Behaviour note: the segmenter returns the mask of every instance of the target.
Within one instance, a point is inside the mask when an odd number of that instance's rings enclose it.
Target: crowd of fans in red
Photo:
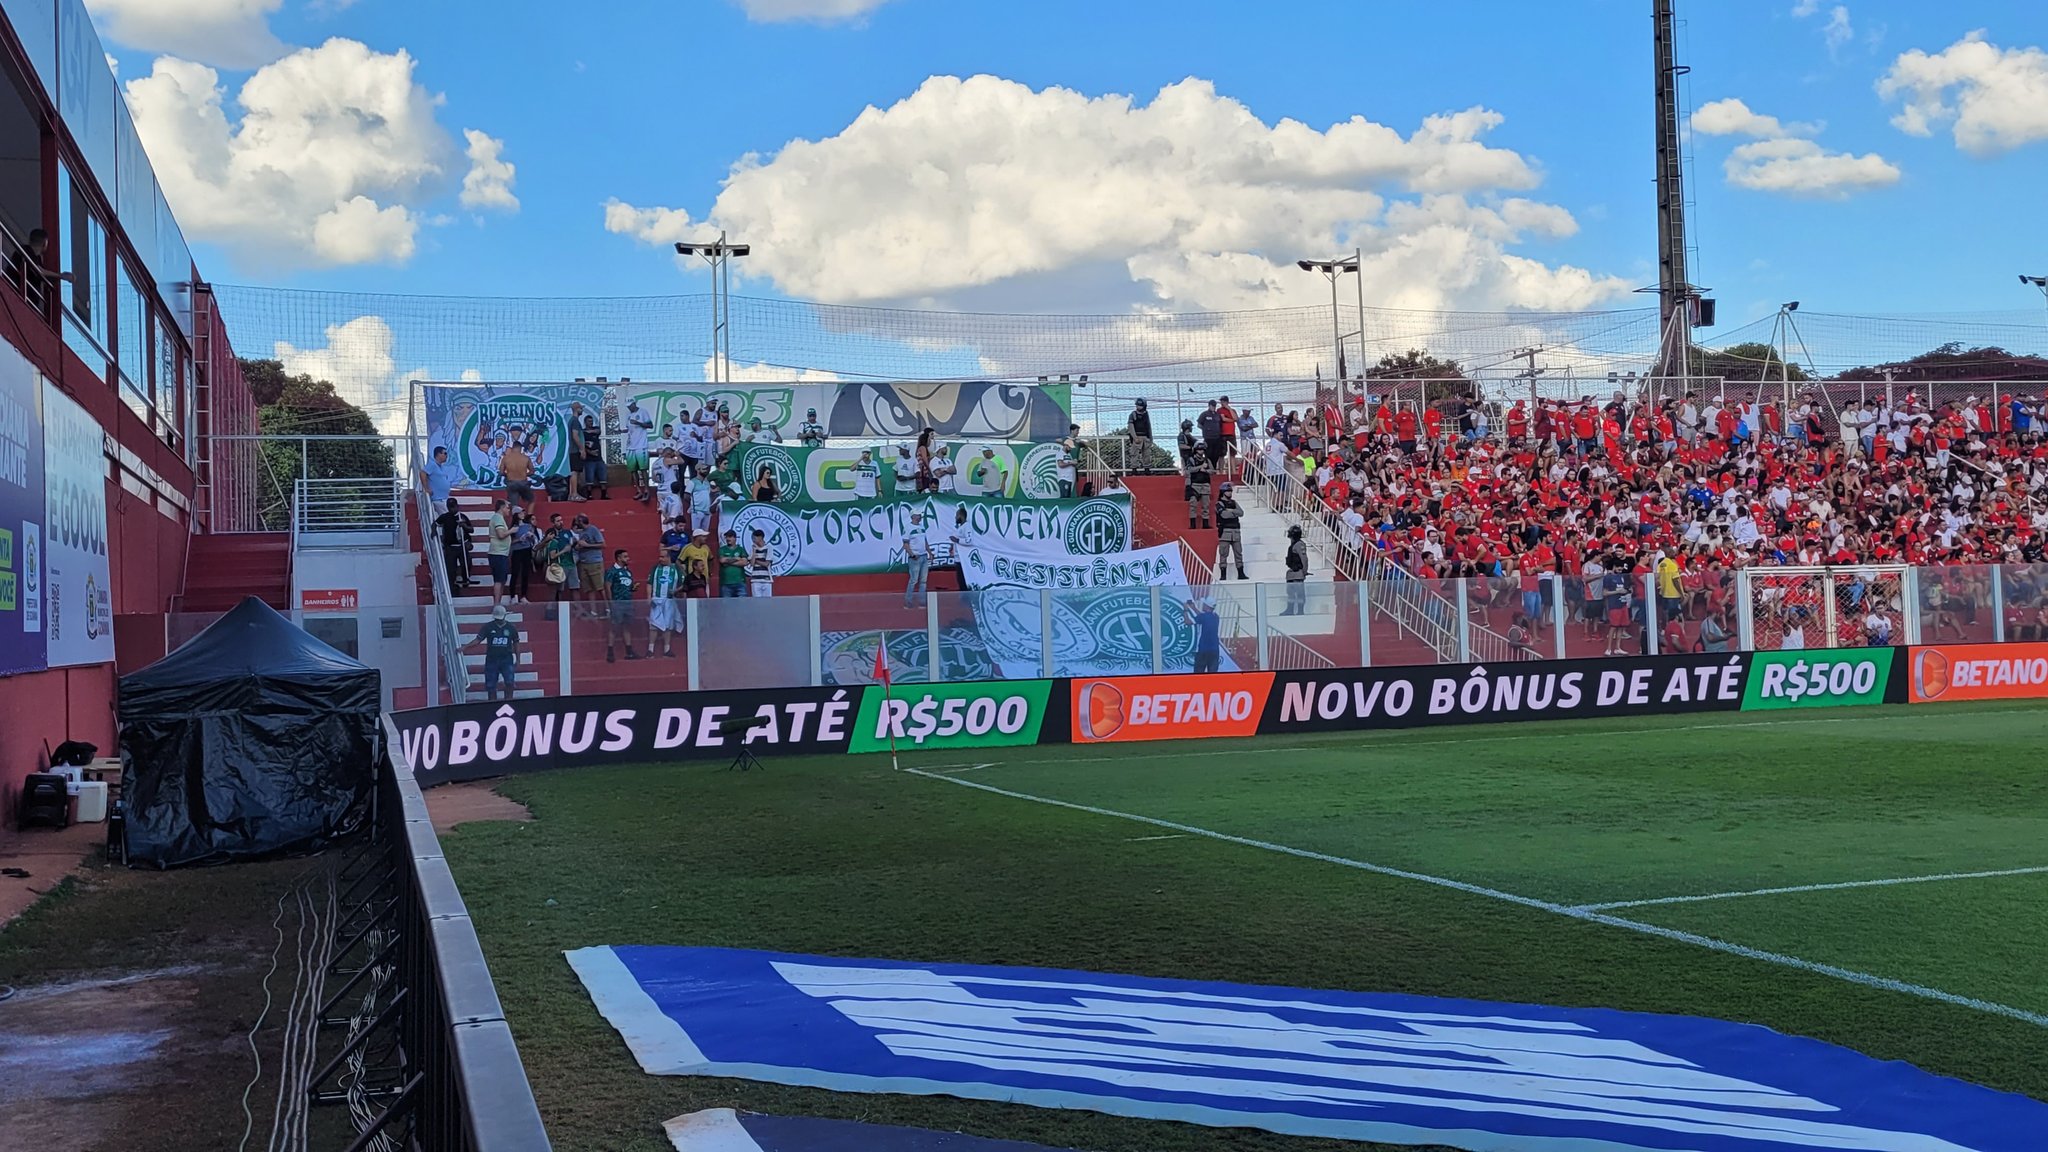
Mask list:
[[[1512,611],[1509,635],[1541,633],[1555,594],[1595,630],[1609,624],[1641,640],[1642,609],[1615,613],[1615,575],[1627,575],[1630,596],[1652,576],[1667,617],[1686,621],[1689,647],[1710,615],[1727,625],[1725,572],[1749,566],[1890,564],[1931,565],[2037,564],[2048,541],[2048,508],[2036,495],[2048,473],[2039,398],[1992,395],[1929,409],[1910,396],[1893,408],[1874,401],[1832,410],[1819,393],[1799,397],[1788,414],[1765,394],[1674,398],[1655,403],[1538,401],[1489,411],[1460,395],[1420,410],[1371,398],[1352,401],[1340,435],[1335,404],[1304,414],[1276,411],[1266,423],[1266,458],[1309,486],[1347,538],[1370,540],[1405,571],[1426,579],[1482,578]],[[1923,582],[1921,610],[1939,626],[1977,598],[1946,578]],[[1888,633],[1904,605],[1873,603],[1867,626]],[[1866,630],[1861,604],[1844,628]]]

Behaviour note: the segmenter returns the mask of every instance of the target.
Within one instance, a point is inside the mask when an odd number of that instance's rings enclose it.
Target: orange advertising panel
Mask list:
[[[1273,681],[1272,673],[1226,673],[1216,674],[1075,679],[1071,681],[1073,741],[1077,743],[1120,742],[1251,736],[1257,731]]]
[[[2016,643],[2008,644],[1928,646],[1911,648],[1910,689],[1912,702],[2036,699],[2048,698],[2048,644]]]

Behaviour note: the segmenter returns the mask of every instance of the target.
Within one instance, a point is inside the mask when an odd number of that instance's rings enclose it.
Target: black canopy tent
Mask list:
[[[380,673],[325,645],[252,596],[176,652],[119,681],[119,712],[128,861],[170,867],[317,848],[351,829],[367,807],[373,780],[380,702]]]

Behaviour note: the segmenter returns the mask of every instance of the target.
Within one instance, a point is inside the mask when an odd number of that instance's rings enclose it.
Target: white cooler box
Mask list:
[[[67,787],[75,803],[74,821],[80,823],[94,823],[106,821],[108,802],[108,786],[106,782],[86,781],[73,781]]]

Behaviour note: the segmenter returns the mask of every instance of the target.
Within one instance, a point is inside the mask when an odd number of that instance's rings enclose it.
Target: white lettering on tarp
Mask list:
[[[1626,676],[1622,671],[1608,670],[1600,673],[1595,703],[1599,707],[1608,707],[1620,702],[1626,689]]]
[[[1641,706],[1648,703],[1650,694],[1650,682],[1654,669],[1642,668],[1630,672],[1626,701],[1631,705]]]
[[[698,733],[695,746],[702,747],[722,747],[724,742],[720,727],[731,709],[723,706],[707,706],[699,713]]]
[[[2048,684],[2048,658],[1999,657],[1954,661],[1951,679],[1954,686],[1967,688],[2032,687]]]
[[[632,723],[636,713],[632,710],[613,711],[605,717],[607,737],[599,746],[600,751],[616,752],[624,750],[632,746],[634,739]]]
[[[1512,717],[1573,711],[1586,706],[1640,711],[1662,705],[1696,705],[1742,699],[1744,666],[1738,658],[1728,666],[1683,664],[1585,672],[1527,671],[1532,665],[1518,665],[1512,672],[1477,665],[1459,675],[1433,677],[1421,685],[1407,678],[1288,681],[1277,686],[1279,701],[1277,723],[1284,725],[1406,716],[1420,693],[1426,702],[1426,714]],[[1132,698],[1132,723],[1162,723],[1207,717],[1208,705],[1191,697],[1182,705],[1175,694],[1156,694]],[[1597,677],[1588,700],[1588,675]]]
[[[526,719],[520,754],[525,757],[545,757],[551,754],[556,715],[551,713],[529,714]]]
[[[476,721],[466,720],[458,720],[452,725],[449,752],[449,765],[467,764],[477,756],[481,727]]]
[[[759,741],[764,742],[771,746],[781,744],[781,739],[778,708],[773,703],[766,703],[758,706],[755,718],[756,724],[742,739],[743,745],[751,745]]]
[[[679,747],[687,743],[692,727],[692,714],[688,708],[665,708],[659,713],[653,747],[659,751]]]
[[[581,715],[588,721],[579,737],[576,730],[577,713],[564,714],[562,721],[561,750],[568,753],[580,753],[588,750],[595,741],[600,720],[599,713],[589,712]]]
[[[817,738],[821,741],[838,742],[845,739],[845,726],[851,705],[846,691],[841,689],[825,704],[821,712]]]

